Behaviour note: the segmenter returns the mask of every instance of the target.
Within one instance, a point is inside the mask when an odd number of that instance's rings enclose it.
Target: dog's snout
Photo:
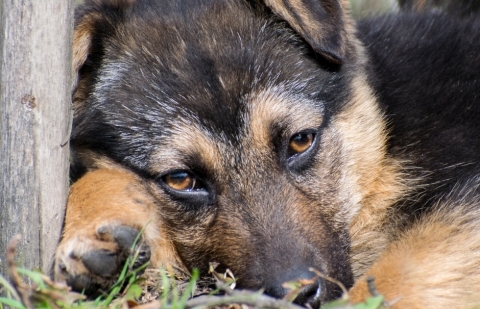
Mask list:
[[[320,306],[320,302],[322,291],[322,286],[321,281],[322,280],[318,279],[312,283],[304,287],[300,294],[295,298],[294,303],[304,306],[309,305],[309,307],[314,308],[319,308]]]
[[[284,283],[290,281],[313,280],[313,282],[305,286],[297,297],[295,298],[294,303],[304,306],[308,305],[313,308],[319,308],[320,304],[320,300],[322,292],[322,287],[321,280],[314,278],[315,274],[308,270],[297,270],[293,271],[284,273],[277,278],[266,284],[265,289],[265,294],[269,295],[276,298],[281,299],[285,297],[289,292],[290,290],[284,287]]]

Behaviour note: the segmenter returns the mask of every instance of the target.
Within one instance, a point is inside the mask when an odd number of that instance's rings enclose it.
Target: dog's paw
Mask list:
[[[56,280],[66,282],[74,291],[83,292],[91,297],[107,291],[116,281],[123,268],[126,261],[129,256],[137,256],[132,268],[137,268],[146,263],[150,260],[151,254],[149,245],[142,241],[141,236],[134,249],[132,247],[139,233],[137,229],[124,225],[102,225],[94,230],[94,233],[85,233],[79,232],[73,237],[68,239],[64,239],[57,249],[56,254],[54,271]]]

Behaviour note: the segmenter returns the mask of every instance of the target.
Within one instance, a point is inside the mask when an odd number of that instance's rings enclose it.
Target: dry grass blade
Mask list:
[[[21,276],[18,274],[15,259],[16,247],[21,235],[17,234],[10,241],[7,247],[7,272],[12,285],[17,293],[19,298],[26,308],[32,309],[35,307],[32,305],[31,294],[31,288],[23,282]]]
[[[22,303],[25,308],[32,309],[38,306],[56,309],[70,306],[79,300],[85,299],[85,296],[71,291],[69,287],[62,283],[53,282],[49,277],[38,272],[17,267],[15,260],[16,246],[21,236],[16,234],[10,241],[7,248],[7,271],[13,290],[13,297]],[[22,275],[26,276],[34,282],[31,286],[24,283],[21,276]]]
[[[317,270],[313,268],[309,268],[309,272],[310,271],[315,273],[317,277],[321,278],[330,282],[337,285],[342,291],[342,298],[344,299],[348,299],[348,291],[344,285],[339,281],[324,274]]]

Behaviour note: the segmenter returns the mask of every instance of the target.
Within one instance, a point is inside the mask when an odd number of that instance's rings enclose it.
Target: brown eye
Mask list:
[[[155,178],[155,182],[163,189],[165,193],[169,195],[171,199],[177,202],[176,205],[179,207],[184,207],[184,209],[193,211],[199,209],[199,207],[210,206],[214,204],[216,200],[215,190],[212,186],[208,186],[191,172],[187,170],[172,170]]]
[[[190,191],[202,188],[197,181],[196,178],[187,172],[183,171],[178,172],[171,173],[164,176],[163,181],[171,188],[178,191]]]
[[[289,157],[291,157],[304,152],[312,145],[314,138],[315,134],[313,133],[298,133],[293,136],[290,140],[288,150]]]

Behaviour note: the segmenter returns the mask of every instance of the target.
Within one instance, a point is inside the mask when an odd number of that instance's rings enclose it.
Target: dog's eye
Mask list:
[[[309,149],[310,147],[313,143],[315,137],[315,133],[298,133],[294,135],[290,138],[290,139],[288,147],[288,155],[290,158],[302,153]]]
[[[199,190],[203,189],[203,185],[193,176],[189,173],[185,171],[174,172],[163,176],[163,182],[167,185],[172,189],[179,191],[190,191]]]
[[[215,194],[214,187],[210,184],[204,182],[194,175],[194,173],[186,170],[173,170],[160,176],[155,179],[156,183],[173,199],[181,203],[176,205],[182,205],[188,210],[195,210],[206,205],[213,205],[215,202]]]

